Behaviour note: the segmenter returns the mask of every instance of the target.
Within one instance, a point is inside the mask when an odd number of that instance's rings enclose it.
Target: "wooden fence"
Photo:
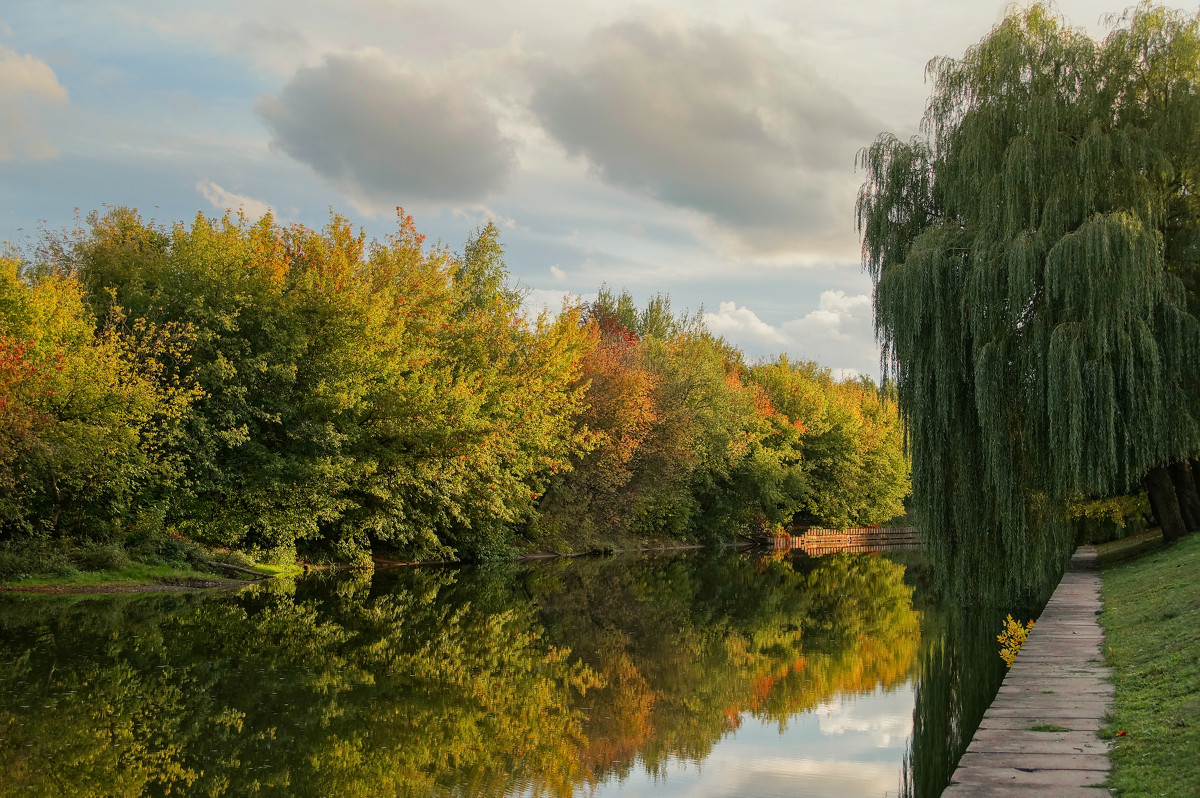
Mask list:
[[[902,549],[916,549],[922,545],[916,527],[869,527],[841,530],[814,528],[807,528],[796,534],[774,537],[773,546],[778,549],[800,549],[812,556],[840,551],[856,552],[867,552]]]

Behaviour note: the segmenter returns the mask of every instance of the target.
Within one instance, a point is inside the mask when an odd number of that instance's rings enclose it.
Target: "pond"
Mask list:
[[[659,796],[938,795],[1004,674],[995,638],[1001,616],[942,612],[931,600],[918,555],[691,552],[669,556],[585,558],[480,567],[402,569],[366,575],[328,574],[256,585],[241,591],[86,598],[0,596],[0,795],[146,795]]]

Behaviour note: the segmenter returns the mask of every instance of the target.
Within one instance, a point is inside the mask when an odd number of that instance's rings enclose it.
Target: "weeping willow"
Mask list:
[[[876,325],[887,375],[895,381],[913,462],[914,500],[936,564],[954,598],[964,605],[1029,599],[1058,577],[1074,542],[1062,508],[1069,496],[1105,497],[1135,491],[1151,470],[1200,452],[1200,333],[1196,289],[1200,265],[1200,17],[1143,5],[1114,20],[1112,33],[1100,43],[1041,5],[1012,13],[960,59],[935,58],[926,69],[933,87],[920,135],[906,142],[885,133],[859,155],[866,174],[856,210],[865,266],[875,283]]]

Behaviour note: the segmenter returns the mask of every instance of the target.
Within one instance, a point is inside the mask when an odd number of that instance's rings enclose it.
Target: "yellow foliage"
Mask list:
[[[1008,667],[1012,667],[1018,653],[1036,622],[1031,619],[1027,625],[1023,625],[1009,614],[1006,618],[1004,628],[997,637],[997,641],[1001,643],[1000,655]]]

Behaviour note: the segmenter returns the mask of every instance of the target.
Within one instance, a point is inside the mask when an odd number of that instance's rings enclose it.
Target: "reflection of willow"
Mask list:
[[[986,611],[975,613],[956,613],[944,619],[944,630],[922,647],[916,691],[912,736],[901,779],[901,794],[907,798],[939,797],[948,784],[958,760],[966,749],[1004,677],[1005,666],[998,654],[996,635],[1006,612]],[[1027,611],[1016,613],[1025,617]]]
[[[517,792],[567,796],[607,775],[627,773],[636,761],[657,769],[670,756],[700,758],[747,713],[781,723],[836,693],[863,691],[902,680],[916,652],[918,619],[899,566],[875,557],[837,556],[801,566],[739,558],[612,560],[487,572],[413,571],[376,579],[261,586],[237,596],[99,601],[64,607],[25,601],[0,603],[0,794],[186,794],[495,795]]]

